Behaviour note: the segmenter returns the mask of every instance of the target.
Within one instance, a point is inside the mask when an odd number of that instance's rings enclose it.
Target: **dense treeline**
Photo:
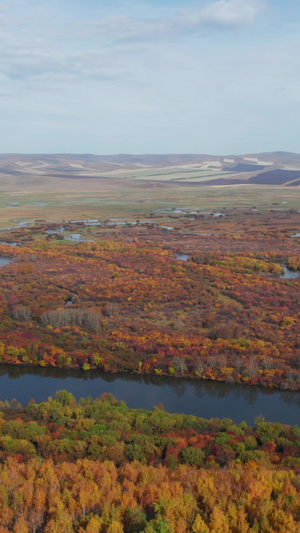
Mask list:
[[[117,402],[112,395],[104,395],[98,400],[82,399],[77,403],[71,393],[62,391],[40,404],[31,402],[24,409],[15,401],[1,403],[0,460],[0,533],[53,533],[61,530],[67,533],[135,533],[140,531],[147,533],[222,533],[273,532],[292,533],[299,531],[300,517],[300,428],[268,423],[258,418],[254,429],[243,423],[236,425],[230,420],[208,420],[186,415],[172,415],[158,408],[151,411],[129,409],[124,402]]]
[[[129,409],[124,402],[118,402],[109,394],[105,394],[100,400],[82,399],[78,404],[72,394],[65,391],[58,392],[55,398],[39,404],[29,403],[25,409],[15,402],[0,403],[3,413],[1,420],[0,445],[0,458],[4,459],[17,453],[27,457],[31,456],[52,457],[71,460],[79,457],[114,461],[118,466],[124,462],[137,460],[149,464],[157,465],[161,464],[175,468],[180,464],[186,464],[216,468],[227,466],[233,463],[246,463],[253,460],[275,465],[300,467],[300,428],[287,426],[277,423],[269,423],[259,417],[253,429],[244,422],[236,426],[230,419],[213,419],[209,421],[189,415],[177,414],[170,414],[158,407],[153,412]]]
[[[242,467],[238,465],[231,469],[220,471],[201,469],[184,465],[173,471],[165,467],[156,467],[144,465],[137,461],[117,468],[111,460],[103,462],[81,459],[74,463],[66,462],[56,464],[50,459],[41,462],[35,459],[25,464],[11,458],[7,463],[0,465],[1,495],[0,507],[1,533],[100,533],[271,533],[299,533],[299,475],[287,470],[271,470],[265,466],[258,466],[254,463]]]
[[[2,362],[45,366],[95,368],[113,372],[122,371],[171,375],[273,386],[300,390],[299,297],[300,279],[285,280],[281,278],[283,263],[296,270],[300,267],[296,246],[288,254],[272,241],[272,246],[261,252],[240,251],[234,254],[214,249],[203,251],[193,245],[190,262],[178,261],[175,254],[162,238],[160,243],[149,240],[145,242],[127,242],[120,236],[115,241],[87,242],[75,245],[36,239],[29,247],[17,248],[0,245],[0,255],[13,256],[15,261],[1,269],[0,325],[0,358]]]

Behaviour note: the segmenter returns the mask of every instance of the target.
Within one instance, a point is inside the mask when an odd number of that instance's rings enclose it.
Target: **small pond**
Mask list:
[[[5,256],[0,256],[0,267],[2,267],[6,265],[11,264],[14,260],[13,258],[3,257]]]
[[[300,272],[291,270],[286,267],[282,267],[284,271],[284,272],[280,277],[283,279],[295,279],[299,277],[299,273]]]
[[[189,260],[190,256],[190,255],[183,253],[177,253],[176,255],[176,259],[180,261],[184,261],[187,262]]]

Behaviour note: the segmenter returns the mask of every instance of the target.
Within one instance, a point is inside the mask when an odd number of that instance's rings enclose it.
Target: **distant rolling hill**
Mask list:
[[[261,184],[282,185],[291,185],[296,182],[300,180],[300,170],[291,170],[276,169],[264,172],[257,175],[249,179],[249,183]]]
[[[136,155],[120,154],[116,155],[66,154],[0,154],[0,184],[1,190],[35,188],[51,188],[65,180],[76,180],[76,187],[82,180],[82,188],[97,180],[107,181],[116,180],[159,182],[187,185],[214,186],[247,184],[253,185],[300,186],[300,154],[284,152],[274,152],[257,154],[217,156],[198,154],[167,154],[163,155],[151,154]]]

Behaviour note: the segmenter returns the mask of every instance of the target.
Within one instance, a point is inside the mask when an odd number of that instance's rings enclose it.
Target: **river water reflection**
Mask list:
[[[286,391],[277,391],[254,387],[196,380],[181,379],[145,375],[111,374],[95,371],[85,372],[78,370],[44,369],[29,367],[19,367],[8,365],[0,365],[0,400],[17,398],[24,405],[33,397],[38,402],[55,395],[56,390],[66,389],[74,394],[76,398],[91,396],[97,398],[104,392],[112,393],[117,399],[125,401],[129,407],[151,409],[162,401],[166,410],[170,412],[190,414],[206,418],[230,418],[237,422],[245,421],[249,424],[253,424],[255,417],[262,414],[268,421],[290,424],[300,424],[300,392]]]

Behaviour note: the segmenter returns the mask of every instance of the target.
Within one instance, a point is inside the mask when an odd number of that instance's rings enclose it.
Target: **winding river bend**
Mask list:
[[[205,418],[230,418],[237,422],[245,421],[249,424],[253,424],[255,417],[262,414],[268,421],[295,425],[300,423],[300,392],[274,390],[254,387],[196,380],[180,379],[147,375],[111,374],[96,371],[84,372],[79,370],[45,369],[30,367],[19,367],[1,364],[0,369],[0,400],[17,398],[24,406],[32,398],[39,402],[55,395],[56,390],[66,389],[74,394],[77,399],[89,396],[96,399],[104,392],[112,393],[118,400],[125,401],[129,407],[151,409],[162,402],[166,410],[173,413],[179,413],[190,414]]]

